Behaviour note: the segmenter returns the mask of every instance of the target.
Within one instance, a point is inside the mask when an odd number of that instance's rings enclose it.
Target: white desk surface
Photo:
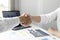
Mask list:
[[[0,40],[59,40],[59,38],[57,38],[54,36],[49,36],[39,37],[35,37],[31,34],[29,33],[28,29],[34,29],[32,30],[37,29],[38,29],[42,30],[47,33],[49,34],[49,33],[41,28],[37,27],[39,26],[33,25],[31,26],[33,27],[25,29],[16,31],[11,30],[4,32],[0,33]],[[49,39],[44,39],[44,38],[48,38]],[[55,37],[54,39],[52,38]],[[36,26],[36,27],[35,28],[35,26]]]

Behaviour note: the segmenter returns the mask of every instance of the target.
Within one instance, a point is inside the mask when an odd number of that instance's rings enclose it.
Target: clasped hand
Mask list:
[[[32,16],[26,13],[22,14],[19,18],[20,20],[20,24],[25,27],[28,27],[32,22],[31,17]]]

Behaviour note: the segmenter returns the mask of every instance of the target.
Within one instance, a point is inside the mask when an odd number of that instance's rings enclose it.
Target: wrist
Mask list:
[[[34,19],[34,17],[33,16],[30,17],[31,19],[32,22]]]
[[[40,22],[41,20],[40,16],[31,16],[31,20],[34,22]]]

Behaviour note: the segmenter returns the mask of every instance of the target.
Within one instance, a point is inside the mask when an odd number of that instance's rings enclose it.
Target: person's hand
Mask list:
[[[22,26],[26,27],[30,25],[32,23],[31,16],[29,14],[25,13],[23,14],[19,17],[19,18]]]
[[[49,28],[48,31],[50,33],[54,35],[54,34],[56,30],[57,29],[51,28]]]

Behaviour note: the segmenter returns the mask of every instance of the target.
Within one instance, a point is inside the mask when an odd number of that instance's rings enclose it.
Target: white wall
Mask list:
[[[19,4],[19,0],[15,0],[15,10],[19,10],[19,6],[20,8]]]
[[[15,0],[11,0],[11,10],[15,10]]]
[[[43,0],[43,11],[44,13],[48,13],[54,10],[59,7],[60,0]]]
[[[11,6],[10,8],[11,4],[10,6],[10,0],[5,0],[7,1],[1,0],[0,1],[0,18],[4,17],[3,16],[2,11],[5,11],[10,10]]]
[[[20,0],[20,4],[19,5],[20,5],[20,10],[22,14],[23,12],[28,12],[28,13],[31,13],[33,15],[45,14],[45,13],[48,13],[56,9],[58,7],[58,4],[59,4],[60,0]],[[20,4],[21,4],[21,5]]]
[[[37,4],[38,2],[37,6],[38,4],[37,11],[38,16],[39,14],[43,14],[43,0],[38,0]]]
[[[20,3],[21,1],[21,6],[20,4],[21,8],[20,9],[21,13],[27,12],[32,14],[33,16],[35,13],[35,16],[37,12],[37,8],[38,4],[37,6],[38,1],[36,0],[21,0]]]

